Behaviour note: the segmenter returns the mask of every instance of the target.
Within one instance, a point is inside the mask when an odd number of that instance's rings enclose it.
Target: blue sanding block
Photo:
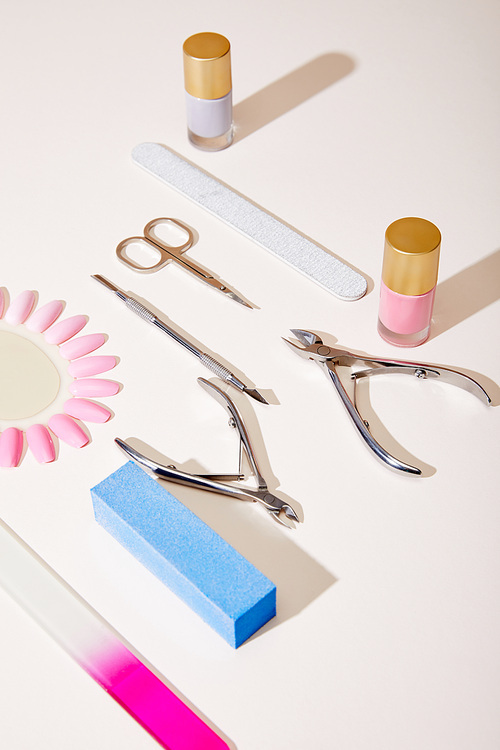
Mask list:
[[[247,560],[191,511],[134,463],[130,461],[91,489],[95,517],[98,523],[159,579],[196,612],[234,648],[239,646],[276,614],[276,586]]]

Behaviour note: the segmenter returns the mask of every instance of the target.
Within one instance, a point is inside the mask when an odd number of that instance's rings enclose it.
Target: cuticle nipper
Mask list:
[[[320,336],[312,331],[300,329],[290,329],[299,343],[283,338],[286,343],[290,345],[297,354],[316,361],[325,369],[360,435],[366,444],[382,462],[394,469],[411,474],[420,475],[421,470],[396,458],[383,448],[371,434],[368,422],[361,416],[356,404],[356,382],[361,378],[384,373],[400,373],[413,375],[419,378],[437,379],[459,387],[471,393],[488,405],[491,404],[491,399],[481,385],[472,378],[456,370],[435,365],[401,360],[365,357],[340,348],[334,348],[324,344]],[[336,367],[351,367],[351,379],[354,385],[353,398],[349,396],[340,379]]]
[[[179,470],[173,465],[166,466],[142,454],[125,441],[119,438],[115,438],[115,443],[132,459],[151,473],[159,478],[176,483],[225,495],[242,500],[250,500],[258,503],[270,514],[273,519],[288,528],[294,528],[294,522],[300,522],[300,518],[290,504],[279,498],[269,491],[267,484],[260,470],[243,420],[235,404],[225,392],[212,382],[198,377],[198,383],[219,402],[226,408],[230,415],[229,425],[238,430],[240,441],[240,462],[239,473],[234,475],[209,474],[192,474]],[[241,474],[241,460],[243,451],[245,452],[258,485],[256,490],[236,483],[245,477]],[[235,480],[236,484],[230,484],[223,480]]]

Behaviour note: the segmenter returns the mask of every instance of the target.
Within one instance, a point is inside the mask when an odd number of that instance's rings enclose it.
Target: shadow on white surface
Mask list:
[[[294,530],[287,530],[280,526],[256,503],[240,501],[213,493],[171,483],[164,480],[156,481],[200,518],[277,586],[277,616],[255,634],[254,638],[297,614],[335,583],[337,579],[319,563],[297,545],[293,539]],[[165,465],[172,465],[172,460],[137,438],[127,438],[127,442],[142,453]],[[268,463],[260,449],[259,454],[259,464],[271,492],[275,492],[277,483],[268,470]],[[207,469],[193,459],[180,465],[175,461],[176,469],[192,473],[206,473]],[[291,503],[302,520],[303,512],[297,501],[278,490],[277,494],[282,499]],[[251,443],[255,446],[255,435],[253,430]]]
[[[262,392],[248,376],[231,362],[224,358],[218,353],[209,348],[190,333],[167,316],[165,312],[159,309],[148,300],[134,292],[129,290],[127,294],[144,306],[169,328],[176,332],[180,337],[203,353],[206,354],[228,370],[245,384],[250,389],[258,388],[259,392]],[[273,403],[279,403],[274,393],[269,389],[265,398]],[[175,344],[169,341],[169,335],[161,331],[166,337],[166,345],[168,346],[172,343],[172,346],[175,350]],[[230,388],[232,393],[239,391],[235,388]],[[227,304],[236,304],[229,300]],[[257,306],[252,304],[254,309],[259,309]],[[247,299],[243,295],[239,295],[243,299]],[[206,368],[212,371],[211,368]]]
[[[439,283],[437,287],[433,319],[430,338],[432,339],[447,331],[500,299],[500,248],[495,252],[443,282]]]
[[[420,470],[422,479],[433,476],[436,472],[436,468],[424,462],[411,453],[398,441],[381,420],[373,406],[370,391],[370,377],[352,379],[350,367],[337,366],[336,371],[344,389],[362,420],[364,421],[371,435],[387,452],[401,461]],[[479,383],[486,392],[479,400],[485,401],[487,395],[490,399],[493,406],[499,402],[500,396],[500,387],[490,379],[478,373],[462,368],[458,368],[453,364],[445,365],[425,362],[413,355],[407,361],[419,364],[445,368],[451,368],[468,376]],[[386,383],[393,383],[395,393],[399,387],[398,383],[408,382],[406,389],[408,393],[407,399],[418,398],[418,392],[422,391],[422,400],[425,394],[423,383],[418,383],[418,388],[415,388],[415,378],[410,382],[407,374],[388,372],[381,375]],[[334,347],[337,343],[337,339],[330,334],[322,331],[315,331],[327,345]],[[378,355],[368,354],[359,350],[349,349],[351,353],[362,358],[376,359]],[[391,467],[383,461],[379,461],[381,465],[398,475],[405,475],[402,471]],[[329,387],[332,398],[337,398],[334,388]],[[377,460],[376,454],[368,448],[365,443],[364,447]],[[355,430],[355,424],[351,422],[352,429]],[[359,440],[361,447],[364,440]],[[325,386],[325,397],[327,392]],[[444,387],[449,388],[449,384]]]
[[[363,277],[366,283],[366,289],[359,298],[363,297],[374,290],[374,281],[363,272],[345,259],[310,237],[276,215],[233,188],[226,183],[210,174],[194,162],[175,151],[163,143],[140,143],[132,151],[132,160],[148,172],[168,184],[172,181],[159,173],[157,166],[152,167],[150,163],[150,151],[152,146],[156,154],[156,148],[164,149],[209,178],[215,179],[218,184],[249,204],[249,208],[253,207],[275,220],[304,240],[312,243],[329,255],[335,258],[348,268]],[[192,195],[181,188],[171,184],[170,186],[207,210],[226,224],[232,229],[238,231],[274,255],[276,253],[267,242],[253,236],[253,232],[242,226],[241,217],[237,222],[234,216],[230,218],[222,218],[218,211],[207,207],[204,200],[200,203],[200,199]],[[254,301],[247,298],[231,287],[238,295],[255,309],[260,309]],[[351,301],[358,298],[349,296],[344,299]],[[147,157],[145,157],[144,149],[146,149]]]
[[[358,381],[356,392],[356,404],[364,420],[368,421],[370,432],[380,445],[398,460],[420,469],[421,473],[419,477],[392,468],[387,464],[378,460],[374,453],[367,448],[360,439],[360,449],[370,452],[374,460],[390,472],[400,476],[406,476],[412,481],[433,476],[436,472],[436,468],[426,463],[405,448],[388,429],[373,407],[370,397],[369,379]],[[414,392],[408,388],[408,398],[414,397]],[[405,375],[398,375],[396,380],[406,379]],[[394,377],[394,375],[387,375],[387,377]]]
[[[331,52],[320,56],[316,58],[262,89],[241,102],[236,104],[233,111],[235,127],[235,143],[245,138],[298,106],[351,73],[355,67],[353,59],[342,53]]]

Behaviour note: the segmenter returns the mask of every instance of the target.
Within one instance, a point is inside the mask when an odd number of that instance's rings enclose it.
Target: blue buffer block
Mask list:
[[[235,649],[239,646],[276,614],[276,586],[265,576],[206,524],[134,463],[130,461],[93,488],[91,492],[96,521],[137,559],[199,615]]]

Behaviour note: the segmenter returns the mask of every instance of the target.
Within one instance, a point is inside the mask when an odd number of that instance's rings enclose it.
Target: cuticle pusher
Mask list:
[[[157,327],[176,341],[197,357],[205,367],[224,381],[240,390],[261,403],[268,404],[265,398],[255,389],[248,387],[223,365],[184,337],[161,320],[147,307],[129,295],[103,276],[97,274],[91,276],[111,291],[123,301],[128,308],[149,323]]]

